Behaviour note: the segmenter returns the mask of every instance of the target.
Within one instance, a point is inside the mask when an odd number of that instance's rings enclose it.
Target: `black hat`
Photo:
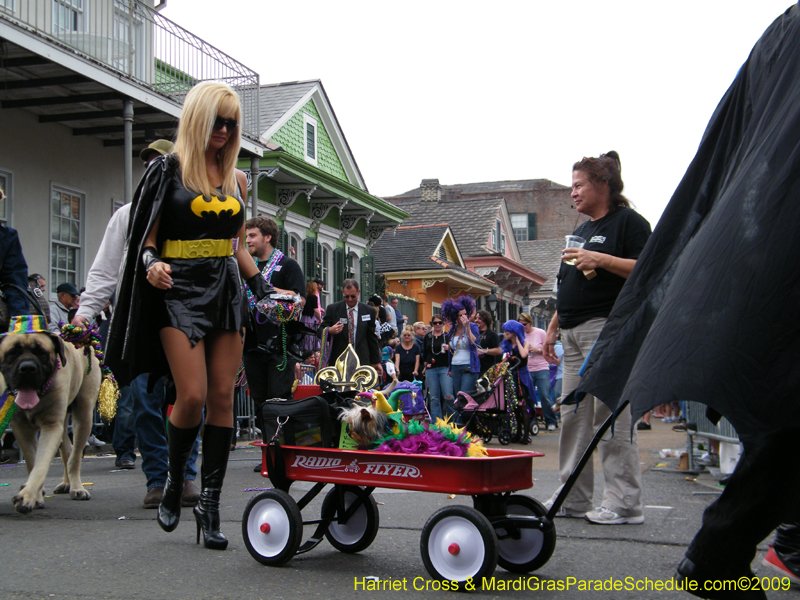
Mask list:
[[[62,283],[56,289],[57,293],[67,293],[73,296],[78,296],[80,295],[78,291],[75,286],[71,283]]]

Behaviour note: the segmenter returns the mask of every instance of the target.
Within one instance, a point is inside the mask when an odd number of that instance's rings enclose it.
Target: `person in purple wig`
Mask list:
[[[529,432],[530,415],[535,414],[534,385],[530,373],[527,368],[528,356],[530,348],[526,341],[524,325],[515,320],[509,320],[503,324],[502,328],[504,335],[500,345],[502,352],[519,359],[519,363],[513,370],[514,376],[518,389],[518,394],[524,398],[524,403],[529,407],[530,411],[520,408],[524,434],[521,443],[528,444],[532,443]]]
[[[480,362],[477,347],[477,341],[480,335],[478,326],[470,321],[470,317],[476,310],[475,300],[469,296],[460,296],[454,299],[447,298],[441,305],[441,313],[444,320],[450,323],[450,328],[447,340],[447,348],[452,353],[450,372],[453,384],[453,398],[457,397],[459,391],[471,392],[475,390],[477,380],[480,374]],[[451,405],[446,407],[448,414],[452,414],[456,410]]]

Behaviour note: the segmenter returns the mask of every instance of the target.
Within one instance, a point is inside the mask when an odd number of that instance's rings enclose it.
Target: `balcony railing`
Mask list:
[[[188,90],[200,81],[213,80],[222,81],[236,89],[241,99],[243,112],[242,134],[256,142],[259,137],[259,74],[163,16],[153,8],[138,0],[0,0],[0,18],[100,64],[161,95],[180,107]]]

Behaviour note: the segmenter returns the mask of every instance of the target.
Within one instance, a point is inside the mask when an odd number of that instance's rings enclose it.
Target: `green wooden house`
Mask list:
[[[374,290],[375,273],[370,248],[388,230],[396,228],[407,215],[404,211],[369,193],[321,82],[315,80],[261,86],[259,99],[261,138],[266,150],[262,157],[241,162],[240,167],[248,173],[250,189],[250,213],[268,216],[276,220],[280,228],[279,249],[295,257],[303,267],[307,279],[320,278],[324,281],[323,305],[341,299],[342,282],[347,277],[361,280],[362,297],[367,298]]]

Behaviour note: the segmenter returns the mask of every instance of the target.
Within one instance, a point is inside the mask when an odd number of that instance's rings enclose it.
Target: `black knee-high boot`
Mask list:
[[[180,518],[181,498],[183,490],[185,467],[194,445],[201,425],[189,428],[180,428],[170,423],[168,435],[168,475],[163,494],[158,510],[158,523],[164,531],[171,532],[177,527]]]
[[[199,501],[193,510],[197,524],[197,541],[199,545],[201,529],[202,530],[205,548],[221,550],[227,549],[228,541],[220,530],[220,522],[219,509],[221,489],[225,475],[229,457],[232,428],[221,427],[206,425],[203,434],[203,457],[201,471],[202,490]]]

